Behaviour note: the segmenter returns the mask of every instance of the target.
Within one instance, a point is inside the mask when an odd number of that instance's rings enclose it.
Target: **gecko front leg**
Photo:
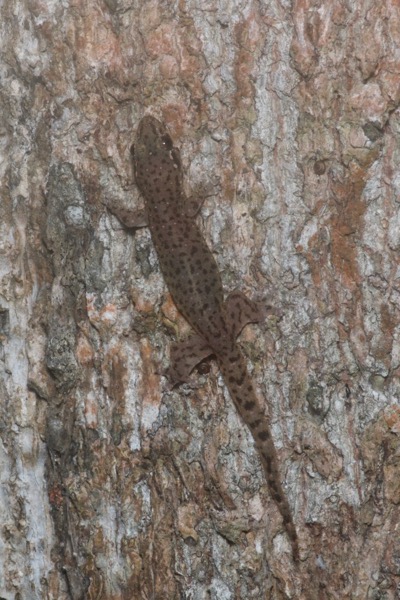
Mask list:
[[[148,227],[148,221],[146,211],[143,209],[131,209],[126,207],[122,207],[110,205],[106,206],[110,212],[120,221],[122,225],[128,229],[137,229],[145,227]]]

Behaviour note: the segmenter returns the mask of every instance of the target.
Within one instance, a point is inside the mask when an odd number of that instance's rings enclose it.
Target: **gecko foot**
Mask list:
[[[190,374],[197,364],[213,353],[212,349],[206,343],[203,338],[195,333],[188,338],[171,346],[170,355],[170,366],[166,373],[172,386],[188,381]]]
[[[233,334],[235,338],[237,337],[245,326],[250,323],[258,323],[263,321],[271,314],[278,312],[264,302],[257,302],[249,299],[243,292],[237,290],[230,293],[226,299],[225,304],[225,314],[228,322],[232,323],[233,329]]]

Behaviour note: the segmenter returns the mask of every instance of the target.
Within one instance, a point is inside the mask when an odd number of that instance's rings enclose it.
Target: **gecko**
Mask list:
[[[210,355],[215,356],[224,381],[236,408],[244,422],[250,430],[259,453],[271,495],[278,507],[291,544],[294,559],[298,561],[299,555],[297,535],[289,506],[280,481],[277,456],[269,424],[247,369],[246,361],[236,339],[246,323],[261,321],[267,315],[260,304],[248,299],[242,292],[234,291],[225,299],[218,266],[195,220],[198,205],[194,211],[184,192],[182,167],[179,150],[175,146],[164,124],[148,114],[139,123],[135,144],[131,148],[135,180],[145,202],[145,213],[138,213],[127,208],[109,208],[127,229],[148,225],[164,279],[175,304],[194,331],[189,338],[171,347],[169,376],[173,384],[185,382],[196,365]]]

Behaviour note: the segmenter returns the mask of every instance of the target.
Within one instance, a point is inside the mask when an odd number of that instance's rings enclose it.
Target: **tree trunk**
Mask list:
[[[259,2],[90,0],[66,2],[6,1],[1,6],[1,234],[0,238],[1,456],[0,598],[6,600],[103,600],[397,599],[400,592],[400,405],[400,174],[400,5],[394,0]],[[207,196],[198,221],[220,268],[226,293],[238,287],[254,298],[270,299],[283,316],[245,329],[240,341],[272,428],[282,479],[299,536],[301,561],[294,563],[278,509],[272,500],[252,437],[237,414],[214,361],[193,372],[191,383],[170,390],[165,376],[171,343],[189,332],[175,308],[161,275],[148,230],[125,231],[107,208],[110,204],[141,208],[142,200],[133,180],[129,152],[139,119],[150,113],[165,123],[181,153],[187,195]]]

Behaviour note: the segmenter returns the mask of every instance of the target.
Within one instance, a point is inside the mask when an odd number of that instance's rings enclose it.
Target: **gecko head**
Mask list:
[[[135,145],[131,149],[136,183],[146,200],[149,206],[157,207],[161,201],[167,206],[166,199],[167,195],[170,200],[179,196],[180,190],[181,164],[179,150],[173,146],[172,140],[165,126],[153,116],[145,116],[140,122],[138,127]]]
[[[163,158],[180,168],[179,154],[178,150],[174,148],[172,140],[165,126],[154,117],[147,115],[140,121],[137,133],[136,144],[131,148],[131,152],[136,162],[148,163],[156,159]]]

